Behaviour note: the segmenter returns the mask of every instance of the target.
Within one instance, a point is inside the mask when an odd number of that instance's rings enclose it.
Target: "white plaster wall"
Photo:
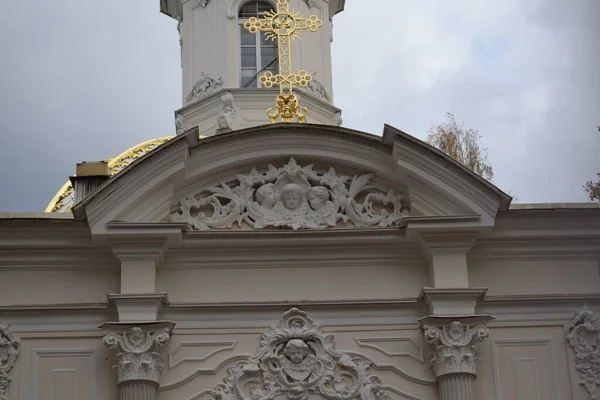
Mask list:
[[[120,272],[116,270],[90,270],[88,271],[0,271],[0,306],[58,304],[87,303],[106,303],[106,293],[118,293],[120,285]]]
[[[241,266],[237,268],[192,270],[178,270],[162,269],[157,271],[157,291],[167,291],[171,302],[211,302],[278,301],[298,301],[307,300],[316,301],[339,300],[394,299],[415,298],[422,287],[427,286],[428,279],[426,263],[414,263],[407,265],[329,267],[325,265],[318,267],[255,268],[245,268]]]
[[[504,260],[500,261],[469,261],[469,282],[472,287],[485,287],[489,288],[487,295],[569,294],[585,294],[598,293],[600,289],[600,269],[597,260]]]

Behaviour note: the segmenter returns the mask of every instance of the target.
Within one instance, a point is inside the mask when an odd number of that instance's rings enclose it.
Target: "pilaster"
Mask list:
[[[432,345],[433,354],[431,365],[435,372],[441,400],[476,400],[474,385],[477,374],[477,367],[478,355],[477,344],[483,342],[489,335],[489,331],[485,324],[495,318],[488,315],[474,315],[461,317],[441,316],[432,316],[424,317],[420,321],[426,342]]]
[[[164,367],[162,357],[158,350],[167,344],[171,336],[174,323],[169,321],[157,321],[146,323],[105,323],[100,327],[106,331],[103,341],[106,346],[116,351],[116,363],[113,367],[117,375],[120,396],[120,400],[155,400],[160,378]]]
[[[419,239],[420,244],[429,262],[430,279],[433,287],[438,288],[469,288],[467,262],[467,254],[475,242],[477,233],[473,232],[449,231],[451,232],[441,232],[421,233]]]
[[[156,293],[156,269],[162,260],[169,243],[175,242],[181,238],[181,228],[168,225],[144,226],[134,223],[108,223],[109,233],[104,238],[121,265],[121,272],[120,293],[111,293],[107,295],[109,305],[116,306],[120,322],[153,321],[157,320],[158,310],[163,306],[168,305],[167,293]]]

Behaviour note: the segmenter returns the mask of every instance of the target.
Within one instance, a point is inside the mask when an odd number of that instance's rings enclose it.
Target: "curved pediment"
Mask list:
[[[510,198],[435,149],[405,134],[386,131],[383,138],[343,128],[308,124],[276,124],[231,132],[200,140],[196,131],[191,131],[177,137],[136,162],[108,182],[92,196],[74,208],[74,214],[80,218],[87,217],[94,232],[111,221],[146,223],[185,222],[189,230],[235,229],[322,229],[402,226],[406,221],[416,217],[479,216],[489,225],[499,208],[506,207]]]

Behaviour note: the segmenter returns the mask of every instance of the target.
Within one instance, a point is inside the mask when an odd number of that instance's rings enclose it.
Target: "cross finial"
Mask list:
[[[277,11],[265,12],[265,18],[259,19],[252,16],[243,26],[251,33],[264,30],[266,40],[278,40],[279,73],[275,75],[268,71],[258,80],[266,89],[278,85],[281,89],[276,101],[276,108],[269,108],[266,113],[273,124],[281,117],[282,122],[305,122],[307,110],[304,106],[300,112],[297,98],[293,92],[293,86],[298,85],[305,88],[312,79],[311,75],[301,69],[298,74],[292,74],[290,45],[292,40],[300,38],[298,34],[300,30],[308,30],[315,32],[323,25],[322,21],[315,15],[305,18],[300,17],[298,12],[290,12],[288,0],[277,0]]]

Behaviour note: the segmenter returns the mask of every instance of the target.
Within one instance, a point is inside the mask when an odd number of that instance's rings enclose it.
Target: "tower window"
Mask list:
[[[273,7],[269,2],[253,0],[245,3],[241,8],[238,15],[240,34],[241,60],[240,83],[240,87],[260,87],[259,78],[266,71],[270,71],[274,74],[277,74],[278,70],[277,40],[265,40],[265,33],[260,31],[255,34],[249,33],[243,26],[246,21],[251,17],[263,18],[265,13],[273,9]]]

